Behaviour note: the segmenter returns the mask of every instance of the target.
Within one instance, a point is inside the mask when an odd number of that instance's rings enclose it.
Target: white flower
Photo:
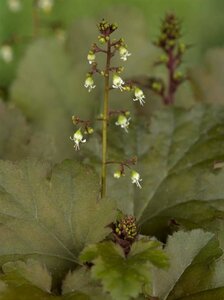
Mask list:
[[[10,63],[13,59],[13,50],[11,46],[9,45],[3,45],[2,47],[1,45],[0,51],[0,55],[4,62],[5,61],[6,63]]]
[[[119,49],[120,57],[123,61],[126,61],[128,56],[131,56],[131,52],[130,54],[127,49],[123,46],[122,45]]]
[[[38,7],[44,11],[46,13],[52,12],[51,11],[52,9],[54,4],[54,0],[39,0],[38,3]]]
[[[118,119],[116,123],[115,124],[115,125],[120,126],[121,126],[121,129],[122,127],[125,131],[126,132],[128,133],[128,129],[130,122],[129,122],[131,118],[127,118],[124,114],[120,114],[118,117]]]
[[[124,89],[123,84],[124,86],[124,82],[121,77],[116,74],[114,74],[113,77],[113,83],[112,87],[114,88],[118,88],[122,91]]]
[[[140,184],[140,182],[143,180],[140,178],[140,174],[134,170],[132,170],[131,175],[131,177],[132,183],[137,185],[137,188],[138,186],[141,190],[142,186]]]
[[[113,173],[115,174],[113,174],[114,178],[119,179],[121,176],[122,175],[120,170],[117,171]]]
[[[82,135],[81,129],[78,129],[74,134],[72,138],[70,135],[70,138],[73,142],[74,140],[74,147],[76,151],[79,150],[80,150],[80,145],[78,144],[83,143],[87,142],[85,141],[87,140],[83,138],[83,133]]]
[[[134,97],[133,101],[139,101],[142,106],[144,105],[145,101],[144,102],[145,96],[142,90],[137,87],[135,87],[135,92],[134,90],[135,99]]]
[[[94,85],[94,82],[92,76],[87,76],[87,77],[85,81],[84,87],[86,87],[87,88],[89,92],[92,92],[90,91],[96,87],[96,85]]]
[[[9,10],[13,12],[17,12],[20,11],[22,6],[21,5],[21,1],[19,0],[8,0],[7,5],[8,3]]]
[[[89,64],[91,64],[95,62],[96,57],[94,52],[90,51],[89,52],[87,56],[87,60],[89,61]]]

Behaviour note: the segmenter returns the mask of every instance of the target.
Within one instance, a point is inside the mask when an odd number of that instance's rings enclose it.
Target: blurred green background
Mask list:
[[[126,6],[124,18],[129,23],[136,23],[139,19],[132,18],[133,14],[129,16],[129,12],[134,9],[140,13],[145,22],[145,28],[141,28],[146,32],[149,41],[154,39],[158,31],[161,19],[166,11],[174,11],[183,21],[183,33],[185,39],[194,45],[187,58],[190,64],[199,63],[204,52],[209,48],[216,46],[222,46],[224,39],[224,17],[224,2],[220,0],[127,0],[54,0],[52,11],[49,13],[39,12],[41,23],[41,34],[46,35],[50,33],[47,29],[59,27],[65,30],[69,30],[74,22],[86,18],[93,18],[96,22],[105,16],[105,10],[111,21],[116,21],[116,11],[123,6]],[[21,10],[17,12],[10,11],[8,4],[8,0],[0,0],[0,44],[7,42],[14,37],[28,37],[22,41],[13,44],[15,55],[15,59],[13,63],[7,64],[0,60],[0,87],[6,87],[12,82],[15,77],[18,60],[24,55],[24,50],[29,42],[29,38],[32,34],[33,30],[33,0],[20,0],[21,4]],[[87,52],[88,43],[83,51]]]
[[[29,140],[31,147],[28,152],[46,157],[52,157],[54,151],[56,161],[75,156],[69,137],[74,129],[71,119],[72,115],[92,119],[101,112],[102,84],[99,77],[95,79],[97,87],[90,94],[83,86],[86,74],[89,68],[86,57],[92,43],[97,41],[98,31],[96,25],[103,17],[110,22],[117,22],[119,27],[115,36],[124,38],[132,55],[125,64],[124,79],[133,76],[162,76],[166,81],[166,71],[163,67],[156,69],[152,66],[161,53],[152,43],[159,34],[160,24],[166,12],[174,12],[182,21],[183,40],[193,46],[186,54],[182,68],[190,73],[191,80],[181,86],[176,97],[176,104],[186,107],[193,105],[197,101],[215,102],[224,103],[224,51],[222,47],[224,39],[224,0],[218,0],[0,0],[0,99],[8,103],[5,107],[0,105],[0,121],[5,129],[2,134],[4,142],[11,135],[11,144],[21,145],[21,139],[25,141]],[[152,92],[145,90],[147,100],[143,110],[139,110],[126,93],[111,93],[111,107],[117,109],[124,109],[144,114],[149,118],[151,111],[161,105],[161,100]],[[3,158],[13,158],[18,156],[19,150],[10,154],[9,147],[4,146]],[[43,9],[38,4],[43,1],[46,5],[49,1],[52,7]],[[9,108],[13,107],[20,110],[12,113]],[[115,59],[114,64],[121,63],[120,59]],[[20,157],[25,155],[22,148]],[[99,146],[96,141],[95,146],[99,151]],[[43,145],[48,145],[43,152]],[[17,134],[15,128],[21,129]]]

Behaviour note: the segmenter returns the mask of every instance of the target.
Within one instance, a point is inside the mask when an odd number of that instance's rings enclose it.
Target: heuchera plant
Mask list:
[[[110,164],[116,164],[120,167],[118,169],[114,174],[114,178],[118,179],[126,174],[126,169],[130,169],[131,180],[137,187],[142,188],[140,174],[131,167],[137,163],[136,157],[119,161],[111,161],[108,157],[108,128],[111,118],[115,116],[117,117],[116,125],[121,127],[127,134],[131,119],[129,111],[121,110],[110,110],[109,103],[109,94],[112,89],[116,89],[122,92],[133,92],[133,101],[139,102],[139,104],[143,106],[145,102],[145,95],[141,89],[130,81],[126,82],[121,78],[121,74],[124,69],[122,66],[112,66],[112,59],[118,52],[121,60],[126,61],[131,55],[123,38],[119,39],[112,39],[111,35],[117,28],[117,24],[111,24],[103,20],[98,24],[99,34],[98,39],[101,45],[93,44],[87,56],[87,59],[92,69],[87,74],[84,86],[91,92],[96,86],[94,82],[94,76],[97,74],[101,75],[104,79],[104,88],[103,111],[99,119],[102,123],[102,159],[101,182],[101,197],[106,197],[107,177],[107,166]],[[75,150],[80,150],[80,144],[87,142],[83,135],[93,134],[93,130],[90,126],[91,122],[87,120],[83,120],[78,117],[73,116],[72,119],[74,124],[79,127],[70,138],[74,143]],[[105,57],[105,65],[103,69],[98,66],[97,59],[97,54],[103,54]]]
[[[96,120],[102,123],[102,159],[100,189],[98,175],[90,168],[72,160],[66,160],[52,167],[48,160],[34,159],[20,160],[14,163],[9,160],[0,160],[0,258],[1,264],[0,285],[0,300],[18,299],[111,300],[183,300],[200,300],[223,299],[224,291],[223,260],[217,258],[222,258],[223,232],[223,205],[224,193],[222,185],[224,176],[223,165],[218,162],[213,165],[213,159],[223,158],[223,131],[224,126],[223,109],[197,104],[191,111],[173,107],[159,110],[151,120],[150,133],[140,126],[136,128],[137,135],[141,131],[141,139],[145,142],[144,151],[138,151],[144,182],[143,187],[140,175],[133,167],[137,161],[136,157],[126,158],[116,161],[111,160],[108,154],[108,128],[112,123],[127,135],[132,118],[127,110],[111,110],[109,106],[109,95],[111,90],[134,93],[133,100],[143,106],[146,101],[145,95],[135,80],[127,80],[121,76],[124,67],[112,65],[113,58],[117,53],[125,63],[131,55],[123,39],[112,39],[112,34],[117,28],[117,24],[110,24],[104,20],[98,25],[100,46],[94,43],[87,55],[90,66],[84,85],[90,93],[96,87],[94,75],[101,75],[104,83],[103,112]],[[151,78],[151,89],[155,91],[162,97],[164,104],[172,104],[178,87],[187,77],[177,72],[187,45],[180,43],[180,23],[173,14],[168,14],[162,24],[161,34],[156,45],[165,53],[156,64],[165,64],[168,72],[167,85],[160,79]],[[7,145],[8,135],[17,152],[22,139],[26,144],[29,134],[24,116],[17,111],[6,109],[6,105],[0,103],[0,118],[6,126],[0,126],[1,137],[3,146]],[[107,167],[113,163],[118,167],[112,180],[117,180],[128,173],[133,184],[134,195],[122,195],[124,205],[130,198],[132,215],[128,215],[117,209],[119,204],[108,198],[107,187]],[[73,116],[72,120],[77,129],[70,138],[73,142],[75,151],[83,150],[90,135],[94,133],[92,121]],[[48,12],[52,9],[53,0],[34,1],[34,17],[39,9]],[[0,54],[8,64],[13,58],[10,48],[3,48]],[[13,12],[19,11],[23,7],[18,7],[19,0],[9,0]],[[105,56],[105,65],[101,68],[97,62],[97,57],[100,53]],[[19,136],[15,144],[11,128],[19,128]],[[153,234],[164,241],[165,245],[155,239]],[[0,149],[6,152],[11,146]],[[172,236],[168,236],[167,225],[169,230]],[[198,228],[212,231],[206,232]],[[118,194],[122,190],[117,188]]]
[[[133,92],[133,100],[143,106],[145,102],[145,96],[142,90],[135,84],[130,81],[125,82],[120,75],[124,69],[122,66],[112,66],[112,59],[117,53],[120,57],[120,59],[126,62],[131,55],[123,38],[117,39],[112,39],[112,34],[118,28],[117,24],[111,24],[104,20],[98,24],[99,34],[98,39],[101,45],[94,43],[88,53],[87,58],[91,68],[87,74],[84,86],[90,92],[97,87],[94,81],[94,76],[98,74],[103,77],[104,85],[103,111],[98,121],[102,122],[102,156],[101,179],[101,198],[105,198],[107,189],[107,167],[110,163],[118,165],[118,169],[114,173],[114,178],[117,179],[126,175],[128,169],[130,173],[131,182],[141,189],[141,184],[142,180],[139,173],[131,167],[137,163],[136,157],[119,161],[108,160],[108,127],[112,118],[117,117],[115,124],[124,130],[124,134],[128,132],[131,119],[129,111],[121,110],[110,110],[109,103],[109,93],[113,88],[122,92]],[[137,295],[144,292],[144,288],[151,290],[150,285],[150,280],[144,274],[144,268],[139,264],[138,269],[142,267],[142,270],[138,270],[139,276],[138,282],[139,288],[122,295],[121,289],[111,286],[110,282],[119,278],[124,270],[119,270],[117,263],[110,265],[116,275],[114,279],[110,274],[108,278],[103,274],[107,267],[104,262],[99,263],[97,256],[104,260],[102,251],[115,251],[114,255],[120,249],[122,249],[121,255],[125,257],[124,263],[127,269],[127,282],[128,280],[128,270],[130,266],[133,246],[139,245],[139,263],[140,263],[142,250],[148,252],[148,257],[141,258],[147,266],[149,262],[158,267],[168,267],[168,261],[161,248],[159,250],[160,244],[156,241],[151,241],[146,237],[140,238],[136,222],[136,218],[133,216],[123,215],[121,211],[117,217],[116,221],[107,225],[112,229],[112,233],[109,238],[113,243],[107,241],[97,245],[88,247],[81,255],[81,261],[88,263],[93,262],[92,272],[94,279],[100,279],[106,291],[110,292],[114,299],[119,299]],[[78,117],[73,116],[72,121],[78,128],[70,138],[74,143],[75,150],[80,150],[81,144],[86,143],[87,139],[84,137],[93,133],[94,131],[89,120],[83,120]],[[102,70],[97,63],[97,55],[102,53],[105,57],[105,65]],[[151,258],[156,255],[156,259]],[[99,273],[98,267],[101,271]]]

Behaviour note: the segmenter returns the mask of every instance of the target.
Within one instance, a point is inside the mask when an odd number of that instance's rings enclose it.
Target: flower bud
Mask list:
[[[87,127],[84,133],[87,134],[93,134],[94,130],[92,127]]]
[[[88,56],[87,54],[87,59],[89,62],[89,64],[91,64],[95,62],[96,57],[94,52],[93,51],[89,51]]]
[[[118,171],[114,172],[113,176],[115,177],[113,178],[119,179],[121,176],[122,175],[120,170],[116,170]]]

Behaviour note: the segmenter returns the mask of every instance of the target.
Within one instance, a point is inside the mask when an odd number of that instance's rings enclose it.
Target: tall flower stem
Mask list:
[[[110,69],[111,51],[111,47],[110,40],[108,40],[107,43],[107,49],[106,53],[107,57],[106,63],[105,74],[104,95],[103,109],[102,132],[102,161],[101,182],[101,198],[105,197],[106,195],[106,189],[107,181],[106,183],[107,171],[107,148],[108,128],[109,107],[109,83],[110,75],[109,77]]]

